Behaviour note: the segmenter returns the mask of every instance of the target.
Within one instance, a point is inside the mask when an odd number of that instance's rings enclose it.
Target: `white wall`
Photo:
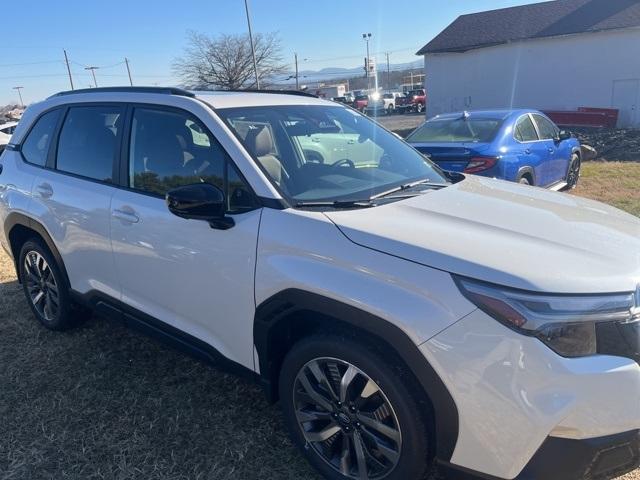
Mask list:
[[[640,28],[606,32],[590,33],[560,37],[522,41],[460,53],[425,54],[426,85],[428,98],[427,115],[431,116],[445,112],[476,109],[501,108],[575,109],[580,106],[597,107],[611,107],[613,98],[613,84],[615,80],[640,79]],[[640,126],[639,98],[635,98],[635,111],[625,117],[635,126]]]

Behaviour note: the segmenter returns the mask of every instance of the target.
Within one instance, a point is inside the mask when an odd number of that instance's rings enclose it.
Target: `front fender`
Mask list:
[[[257,306],[283,290],[296,289],[317,294],[366,311],[397,326],[416,344],[423,343],[474,310],[475,306],[463,297],[448,273],[357,245],[346,238],[323,213],[294,210],[279,210],[265,209],[261,222],[256,269],[255,292]]]

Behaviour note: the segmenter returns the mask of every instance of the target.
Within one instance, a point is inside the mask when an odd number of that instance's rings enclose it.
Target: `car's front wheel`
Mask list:
[[[379,353],[356,342],[342,337],[321,335],[309,338],[294,346],[285,359],[280,378],[280,396],[287,425],[294,442],[318,470],[328,479],[382,479],[393,480],[423,478],[430,466],[428,443],[427,410],[420,406],[419,396],[406,371],[383,358]]]

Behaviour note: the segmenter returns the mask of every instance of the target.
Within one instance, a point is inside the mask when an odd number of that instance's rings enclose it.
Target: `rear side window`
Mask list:
[[[529,115],[525,115],[519,119],[516,125],[514,136],[518,141],[522,142],[537,141],[538,139],[537,133]]]
[[[43,115],[36,123],[23,143],[21,149],[22,155],[27,162],[40,166],[45,166],[48,152],[52,137],[62,111],[58,109],[49,112]]]
[[[549,120],[544,117],[540,115],[533,115],[539,130],[540,136],[543,139],[552,139],[556,138],[558,132],[556,128]]]
[[[58,143],[56,169],[62,171],[101,181],[109,182],[113,181],[113,170],[117,146],[117,138],[122,122],[122,111],[120,107],[114,106],[88,106],[70,108],[62,127]]]

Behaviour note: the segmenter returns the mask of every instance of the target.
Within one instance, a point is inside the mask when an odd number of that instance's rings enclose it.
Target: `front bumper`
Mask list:
[[[550,437],[546,440],[522,472],[518,475],[516,480],[560,480],[587,479],[591,480],[610,479],[629,472],[640,466],[640,429],[610,436],[579,440],[573,440]],[[462,480],[498,480],[498,479],[462,468],[449,463],[441,463],[440,469],[447,477]]]
[[[606,476],[594,477],[585,476],[586,465],[595,468],[605,457],[589,446],[622,433],[640,430],[640,365],[631,359],[604,355],[570,359],[559,356],[537,339],[521,335],[507,328],[478,309],[422,345],[421,351],[442,379],[455,401],[459,414],[459,428],[457,442],[449,467],[465,472],[481,472],[481,478],[514,479],[571,479],[610,478]],[[632,460],[612,443],[612,456],[606,455],[606,465],[618,462],[621,470],[632,468],[637,460],[639,446],[637,438],[628,444],[634,453]],[[560,462],[548,458],[549,445],[575,445],[586,459],[567,457]],[[560,474],[567,467],[574,476],[540,475],[541,467]]]

